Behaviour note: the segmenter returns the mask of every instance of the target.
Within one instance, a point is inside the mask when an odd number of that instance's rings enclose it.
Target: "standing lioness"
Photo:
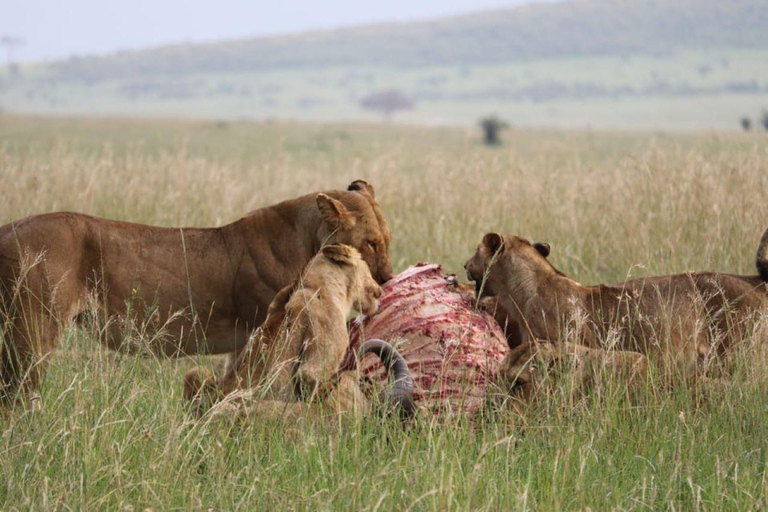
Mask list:
[[[0,227],[0,307],[2,311],[1,400],[11,399],[23,384],[24,391],[32,391],[39,385],[43,357],[56,347],[61,331],[72,320],[80,320],[91,304],[95,305],[103,322],[111,318],[103,339],[112,349],[122,346],[121,320],[129,309],[133,321],[164,327],[164,336],[153,337],[152,351],[173,356],[184,354],[233,352],[244,345],[252,329],[264,322],[269,304],[278,291],[293,281],[324,244],[343,243],[358,249],[376,281],[383,283],[393,275],[388,254],[390,233],[371,186],[360,179],[349,185],[348,190],[307,195],[254,211],[230,224],[217,228],[163,228],[107,220],[74,213],[57,213],[34,216]]]
[[[501,307],[520,326],[522,339],[572,340],[592,348],[612,348],[641,352],[653,357],[670,369],[676,369],[689,376],[699,373],[703,365],[724,354],[730,346],[751,334],[758,318],[768,307],[765,282],[768,278],[768,230],[758,246],[756,263],[759,276],[743,276],[703,272],[643,278],[615,285],[583,286],[556,269],[547,260],[550,250],[547,244],[533,243],[521,238],[490,233],[485,236],[472,257],[465,264],[469,280],[475,281],[479,292],[485,295],[496,296]]]

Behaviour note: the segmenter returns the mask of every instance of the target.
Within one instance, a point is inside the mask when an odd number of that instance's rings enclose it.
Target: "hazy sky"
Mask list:
[[[174,42],[214,40],[306,30],[313,28],[328,28],[368,22],[417,19],[543,1],[539,0],[279,0],[272,1],[250,0],[1,0],[0,5],[0,36],[7,35],[24,38],[25,44],[16,50],[16,60],[38,60],[145,47]]]

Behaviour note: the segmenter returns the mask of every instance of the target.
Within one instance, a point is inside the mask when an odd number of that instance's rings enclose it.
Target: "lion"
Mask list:
[[[193,368],[185,375],[184,396],[191,401],[198,416],[213,408],[220,414],[222,410],[242,415],[271,418],[276,416],[294,418],[307,413],[312,405],[320,403],[337,413],[351,412],[356,417],[371,412],[368,401],[358,385],[360,378],[356,371],[340,368],[350,344],[346,318],[353,309],[365,314],[374,314],[382,291],[356,249],[342,244],[326,246],[312,260],[296,282],[280,291],[270,305],[267,319],[238,356],[236,361],[219,381],[210,371]],[[413,388],[404,360],[387,343],[377,340],[368,342],[361,349],[360,355],[369,351],[377,353],[395,375],[397,381],[395,394],[391,397],[411,409]],[[223,407],[213,407],[221,400],[227,402]],[[227,396],[235,399],[226,401]]]
[[[64,212],[32,216],[0,227],[0,331],[4,343],[0,355],[0,401],[7,404],[37,391],[47,356],[57,347],[62,330],[72,322],[81,323],[95,316],[103,343],[112,349],[131,350],[124,342],[125,325],[134,322],[147,325],[147,332],[162,332],[147,343],[149,352],[171,356],[233,353],[245,345],[252,330],[265,320],[268,306],[279,290],[292,282],[323,245],[342,243],[357,249],[377,282],[383,283],[392,277],[389,249],[391,235],[370,183],[357,179],[346,189],[310,194],[257,210],[232,223],[216,228],[163,228],[97,218],[81,214]]]
[[[614,285],[585,286],[564,275],[549,262],[550,246],[543,243],[533,243],[516,236],[503,236],[497,233],[486,234],[473,255],[465,264],[468,278],[474,282],[479,296],[495,296],[503,310],[521,327],[520,337],[525,342],[540,338],[558,342],[568,340],[593,349],[609,348],[643,353],[661,364],[661,368],[693,378],[706,375],[715,362],[721,363],[731,347],[750,336],[757,329],[768,304],[765,285],[768,278],[768,229],[758,245],[756,261],[758,276],[746,276],[706,272],[697,272],[637,279]]]
[[[543,340],[531,340],[512,348],[492,374],[491,381],[500,392],[500,397],[503,402],[510,400],[513,409],[520,413],[539,396],[551,396],[551,391],[557,388],[566,390],[573,396],[584,396],[601,384],[601,379],[605,377],[616,379],[632,398],[648,381],[648,359],[640,353],[627,351],[595,349],[568,342],[555,343]]]

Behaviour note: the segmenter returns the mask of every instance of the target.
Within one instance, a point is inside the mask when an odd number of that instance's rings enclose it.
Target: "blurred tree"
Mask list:
[[[500,132],[508,127],[508,123],[500,119],[496,115],[490,116],[481,119],[480,124],[484,134],[484,141],[486,145],[501,145]]]
[[[385,119],[389,120],[396,111],[413,109],[415,106],[414,102],[404,95],[402,92],[393,89],[377,92],[369,95],[361,100],[360,105],[363,109],[379,111],[384,115]]]
[[[766,131],[768,131],[768,110],[763,110],[762,117],[761,121],[763,126]]]
[[[751,127],[751,120],[747,117],[742,117],[740,123],[744,131],[750,131]]]

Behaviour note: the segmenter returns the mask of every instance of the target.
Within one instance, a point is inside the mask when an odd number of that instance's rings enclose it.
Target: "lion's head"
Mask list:
[[[347,245],[336,244],[327,246],[322,249],[322,255],[337,268],[341,277],[336,279],[343,279],[347,292],[347,299],[356,310],[364,314],[370,315],[376,312],[382,292],[381,287],[373,278],[368,266],[356,249]]]
[[[534,243],[516,236],[503,236],[497,233],[488,233],[483,237],[474,254],[464,265],[469,280],[474,281],[478,298],[482,296],[495,296],[508,284],[509,278],[519,281],[523,281],[536,274],[557,272],[546,259],[550,251],[550,246],[545,243]]]
[[[393,274],[389,254],[391,235],[386,220],[376,200],[373,186],[362,180],[356,180],[349,185],[347,191],[326,194],[322,192],[316,196],[316,201],[325,225],[321,237],[325,244],[344,244],[355,248],[367,264],[374,279],[382,284],[392,278]]]
[[[581,394],[599,384],[603,378],[620,379],[624,389],[636,390],[647,377],[648,367],[646,357],[639,353],[626,351],[595,349],[572,343],[533,340],[511,350],[494,372],[493,381],[502,391],[513,399],[527,404],[533,399],[560,385],[567,384],[569,393]]]

